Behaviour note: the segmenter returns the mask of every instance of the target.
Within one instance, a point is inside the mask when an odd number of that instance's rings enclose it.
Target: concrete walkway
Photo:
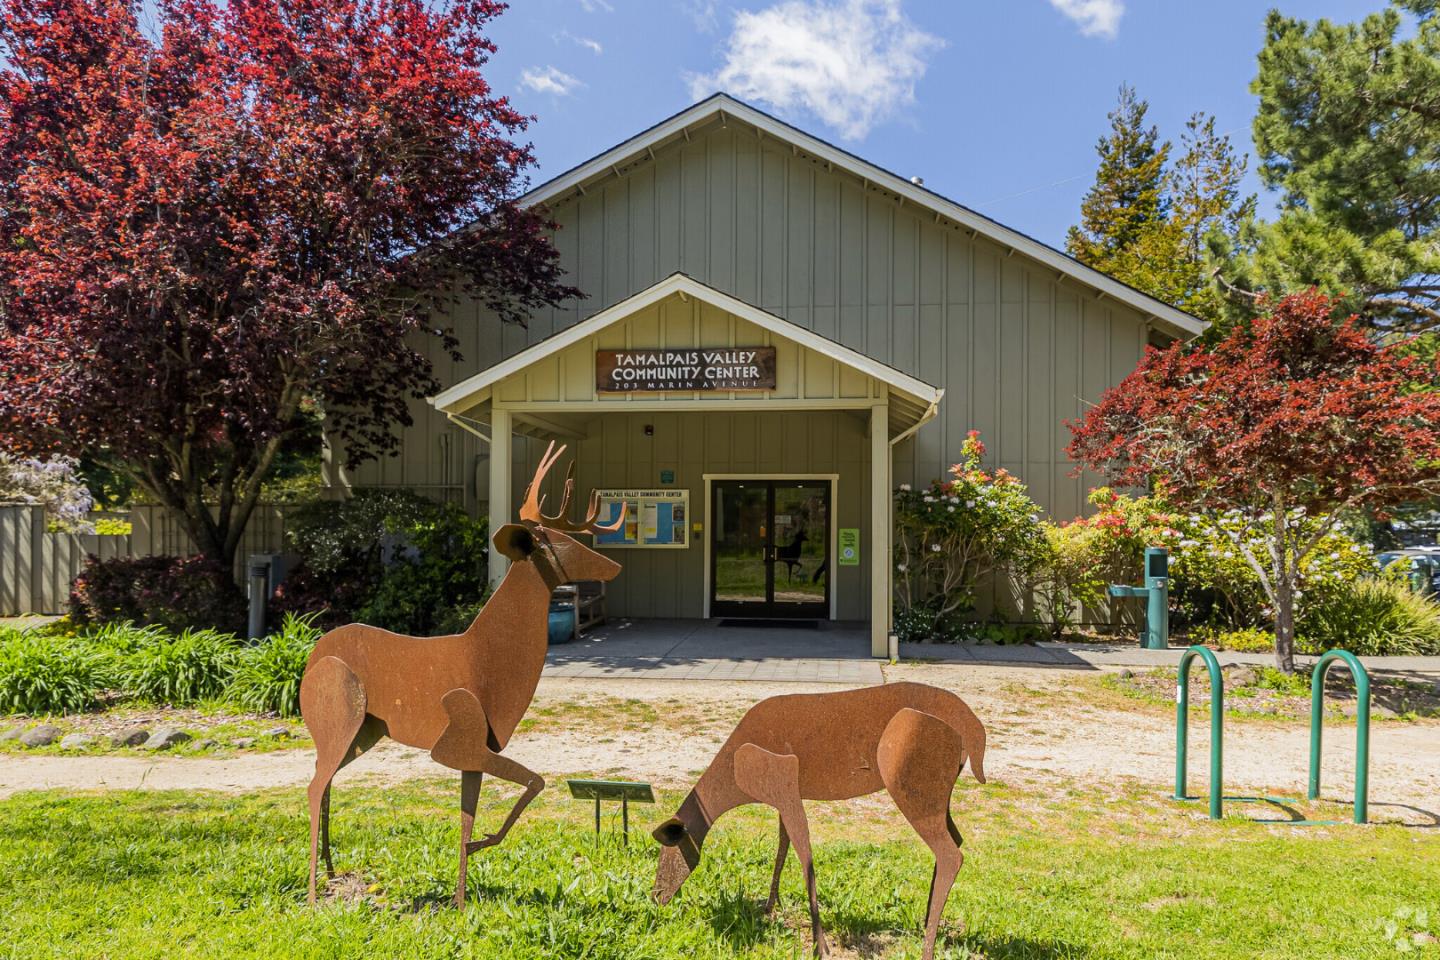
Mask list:
[[[1177,667],[1185,648],[1173,646],[1165,650],[1145,650],[1136,643],[1074,644],[1043,642],[1037,645],[962,645],[905,643],[900,645],[900,659],[953,663],[1018,664],[1057,668],[1099,669],[1121,667]],[[1363,665],[1371,672],[1440,673],[1440,657],[1390,656],[1360,658]],[[1219,664],[1274,665],[1274,654],[1214,651]],[[1305,669],[1311,668],[1318,658],[1310,656],[1296,656],[1297,665]]]
[[[578,642],[552,647],[543,673],[544,677],[742,680],[826,682],[855,685],[884,683],[880,661],[870,658],[868,632],[863,624],[823,623],[816,628],[763,626],[723,627],[718,620],[645,620],[616,620],[589,631]]]
[[[722,626],[720,620],[619,619],[594,629],[575,643],[551,647],[543,676],[606,679],[635,678],[693,680],[703,679],[824,682],[854,685],[883,683],[882,661],[870,658],[868,632],[864,624],[823,622],[813,629],[799,626]],[[1146,651],[1133,642],[1085,644],[1045,642],[1035,645],[998,645],[900,644],[900,660],[956,664],[1028,665],[1043,668],[1099,669],[1176,667],[1184,647]],[[1440,657],[1364,657],[1362,662],[1372,673],[1440,674]],[[1220,664],[1270,665],[1275,661],[1270,653],[1215,652]],[[1317,658],[1296,657],[1301,669],[1308,669]]]

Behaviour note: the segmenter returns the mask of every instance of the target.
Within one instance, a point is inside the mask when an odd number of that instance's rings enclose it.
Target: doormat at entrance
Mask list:
[[[819,623],[815,620],[793,619],[776,619],[724,618],[719,621],[718,626],[723,627],[786,629],[818,629]]]

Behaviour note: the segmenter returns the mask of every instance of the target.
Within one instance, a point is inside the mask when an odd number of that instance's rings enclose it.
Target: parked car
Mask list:
[[[1427,596],[1440,595],[1440,547],[1415,547],[1389,551],[1377,555],[1377,561],[1382,569],[1389,569],[1393,564],[1404,563],[1407,567],[1411,585],[1418,592]]]

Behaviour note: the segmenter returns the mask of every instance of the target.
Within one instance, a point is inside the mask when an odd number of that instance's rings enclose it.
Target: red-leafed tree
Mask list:
[[[578,293],[564,285],[543,215],[516,207],[531,149],[513,140],[529,121],[493,92],[482,74],[494,47],[483,32],[505,4],[481,0],[167,0],[0,0],[0,444],[17,452],[87,454],[129,474],[155,499],[179,512],[203,552],[229,565],[273,461],[316,404],[352,464],[394,448],[393,426],[408,423],[407,401],[437,388],[418,341],[431,334],[455,350],[444,320],[448,304],[465,298],[522,324],[528,311]]]
[[[1137,485],[1163,479],[1176,502],[1226,517],[1222,528],[1258,575],[1274,611],[1277,666],[1292,672],[1297,578],[1307,558],[1345,509],[1364,507],[1378,509],[1440,492],[1440,368],[1404,353],[1401,347],[1380,345],[1351,318],[1336,321],[1332,301],[1313,291],[1273,303],[1268,312],[1207,349],[1175,344],[1163,351],[1149,350],[1139,366],[1071,428],[1070,457],[1123,483]]]

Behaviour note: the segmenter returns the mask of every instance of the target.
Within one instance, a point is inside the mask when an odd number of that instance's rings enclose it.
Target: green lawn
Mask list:
[[[0,958],[262,957],[327,958],[529,957],[646,958],[803,957],[803,894],[794,860],[786,870],[782,912],[772,922],[759,915],[773,849],[773,821],[761,811],[733,813],[718,825],[699,870],[668,908],[649,901],[656,849],[645,832],[679,797],[664,795],[662,809],[640,807],[632,845],[591,838],[588,805],[566,799],[562,783],[551,786],[505,844],[472,860],[471,901],[463,912],[449,909],[458,832],[453,781],[382,788],[338,785],[335,801],[335,837],[339,869],[354,872],[351,896],[311,910],[304,903],[306,826],[301,790],[272,791],[237,797],[165,793],[25,794],[0,802]],[[1043,793],[961,782],[954,805],[968,857],[949,905],[942,956],[1001,958],[1354,958],[1398,955],[1440,955],[1430,934],[1440,935],[1440,835],[1397,827],[1281,829],[1232,820],[1213,825],[1138,788],[1106,791],[1083,785]],[[823,919],[840,956],[916,957],[929,868],[928,856],[884,803],[812,805]],[[496,823],[506,801],[486,786],[481,823]]]

